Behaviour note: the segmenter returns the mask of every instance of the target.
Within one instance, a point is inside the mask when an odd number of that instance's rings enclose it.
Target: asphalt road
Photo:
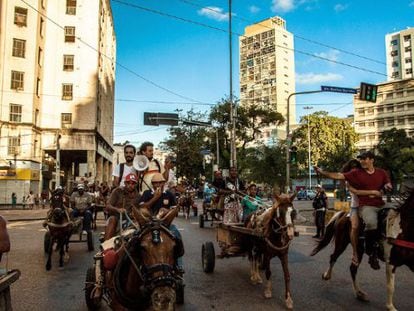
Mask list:
[[[70,244],[70,259],[63,269],[58,269],[58,257],[55,253],[51,272],[45,270],[45,256],[43,252],[43,242],[44,230],[41,225],[41,221],[16,221],[8,224],[12,245],[12,250],[8,257],[10,268],[19,268],[22,274],[20,279],[12,285],[12,302],[15,311],[59,310],[87,310],[84,300],[84,282],[86,270],[93,262],[93,252],[88,252],[86,244]],[[215,241],[215,229],[206,224],[206,228],[200,230],[196,217],[186,221],[181,215],[175,221],[182,233],[186,250],[184,259],[186,272],[185,304],[177,310],[238,310],[284,310],[284,284],[282,271],[278,258],[273,259],[272,264],[273,298],[267,300],[263,296],[264,285],[253,286],[249,282],[249,264],[247,258],[217,259],[214,274],[205,274],[201,269],[201,244],[207,241]],[[354,300],[348,268],[351,256],[349,250],[339,259],[331,281],[321,281],[321,275],[328,265],[331,247],[314,257],[308,257],[314,242],[309,231],[296,238],[292,244],[290,254],[291,285],[295,310],[385,310],[386,291],[385,282],[385,270],[383,264],[380,271],[374,271],[369,268],[366,257],[361,266],[359,278],[362,287],[369,295],[371,300],[368,304]],[[414,275],[406,267],[397,270],[395,298],[395,304],[399,310],[414,310]],[[215,252],[220,252],[215,242]],[[310,204],[297,202],[299,206]],[[102,230],[102,219],[98,224]]]

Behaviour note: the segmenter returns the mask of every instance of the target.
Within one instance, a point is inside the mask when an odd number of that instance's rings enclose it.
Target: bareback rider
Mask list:
[[[160,173],[155,173],[152,177],[151,183],[154,190],[145,190],[140,199],[140,208],[144,208],[148,210],[151,215],[155,217],[159,213],[161,209],[169,209],[176,205],[176,201],[175,196],[169,191],[164,191],[164,187],[165,181],[164,176]],[[177,228],[174,224],[170,224],[169,228],[175,237],[178,245],[183,249],[182,238],[180,233]],[[183,268],[183,264],[182,257],[178,257],[176,260],[177,269],[180,273],[184,272]]]
[[[118,164],[114,169],[112,176],[113,176],[113,183],[112,183],[114,187],[123,186],[124,186],[124,181],[126,176],[130,174],[137,174],[136,170],[133,166],[133,161],[135,156],[136,150],[135,146],[129,144],[124,146],[124,157],[126,162]]]
[[[164,166],[156,159],[154,157],[154,152],[153,143],[149,142],[145,142],[140,146],[139,153],[142,155],[146,156],[149,161],[148,168],[144,171],[139,173],[139,187],[141,195],[145,191],[151,189],[151,182],[153,175],[160,172],[165,180],[169,180],[169,171],[173,166],[171,162],[169,162]]]
[[[392,186],[389,178],[386,172],[382,169],[374,167],[374,163],[375,155],[370,150],[362,153],[357,157],[361,164],[362,169],[354,169],[346,173],[340,173],[326,172],[315,166],[315,172],[332,179],[345,180],[359,190],[374,190],[381,191],[382,189],[391,190]],[[376,270],[380,268],[378,260],[378,251],[380,235],[377,229],[378,223],[378,214],[384,206],[386,204],[381,197],[366,195],[358,195],[360,213],[365,225],[365,229],[366,251],[369,256],[369,263],[372,268]]]
[[[77,184],[77,192],[73,192],[70,198],[70,202],[72,210],[72,218],[76,218],[83,215],[83,230],[87,231],[87,232],[91,230],[91,225],[93,217],[92,218],[91,205],[93,200],[91,195],[87,192],[85,192],[85,184]]]
[[[113,190],[108,201],[106,209],[107,213],[111,216],[108,219],[106,228],[105,229],[105,241],[115,236],[117,229],[119,223],[120,215],[127,213],[131,217],[133,208],[138,206],[139,198],[140,196],[136,187],[138,180],[137,176],[134,174],[128,174],[125,178],[124,187],[118,187]]]

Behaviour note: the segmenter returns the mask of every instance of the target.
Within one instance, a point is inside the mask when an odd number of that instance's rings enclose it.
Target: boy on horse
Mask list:
[[[315,166],[315,171],[324,176],[332,179],[345,180],[358,190],[374,190],[381,191],[382,189],[391,190],[392,186],[389,177],[386,172],[382,169],[374,167],[374,161],[375,157],[374,153],[370,151],[362,152],[357,158],[359,159],[362,168],[357,168],[345,173],[326,172]],[[369,263],[372,268],[376,270],[380,269],[378,258],[378,252],[380,235],[377,229],[378,223],[378,214],[384,206],[385,204],[382,197],[366,195],[358,195],[360,214],[365,224],[365,229],[366,251],[369,256]]]

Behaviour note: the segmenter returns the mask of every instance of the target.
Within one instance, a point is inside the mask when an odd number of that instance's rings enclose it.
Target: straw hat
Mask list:
[[[162,174],[160,173],[155,173],[152,177],[151,182],[165,182],[165,180]]]

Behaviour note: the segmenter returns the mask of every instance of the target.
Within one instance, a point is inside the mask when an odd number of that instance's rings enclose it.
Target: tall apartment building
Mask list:
[[[378,84],[378,88],[377,103],[372,103],[359,100],[359,93],[354,98],[354,119],[355,129],[360,138],[357,144],[358,149],[363,150],[373,149],[379,143],[379,139],[382,132],[393,128],[404,129],[410,137],[414,136],[414,79],[405,79],[401,80],[388,82]]]
[[[389,81],[401,79],[413,78],[413,64],[412,49],[414,42],[414,28],[408,28],[408,29],[386,35],[385,39],[386,49],[386,56],[388,82]]]
[[[286,30],[286,21],[279,17],[273,17],[246,27],[244,35],[239,37],[240,57],[240,105],[245,106],[258,105],[273,109],[281,113],[286,119],[287,113],[287,99],[290,94],[295,92],[294,43],[292,34]],[[265,144],[269,143],[271,139],[286,138],[286,130],[285,125],[265,129],[260,139]],[[294,124],[296,120],[295,105],[295,100],[291,97],[290,104],[290,124]]]
[[[53,186],[56,150],[60,145],[61,180],[68,186],[79,174],[79,167],[86,164],[88,177],[101,181],[108,181],[111,175],[112,157],[116,41],[111,8],[109,0],[25,0],[29,5],[20,0],[0,1],[0,183],[0,204],[10,202],[11,191],[17,192],[18,200],[31,189],[36,193]]]

